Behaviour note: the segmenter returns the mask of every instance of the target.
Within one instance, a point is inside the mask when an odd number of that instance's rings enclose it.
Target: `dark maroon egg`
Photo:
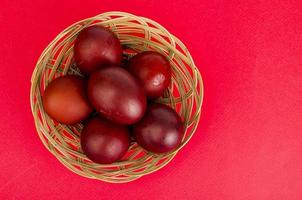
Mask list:
[[[175,149],[180,145],[182,138],[184,134],[184,126],[182,121],[179,115],[170,107],[163,104],[153,103],[148,108],[144,117],[136,124],[132,128],[132,132],[138,144],[147,150],[156,153],[165,153],[171,151]]]
[[[104,27],[100,26],[90,26],[90,27],[83,29],[79,34],[75,41],[74,48],[74,55],[75,61],[80,70],[86,74],[90,74],[91,73],[98,68],[104,65],[111,64],[117,64],[117,65],[121,64],[122,58],[122,48],[119,40],[112,31]]]
[[[136,122],[142,118],[145,112],[146,108],[146,98],[142,87],[140,87],[139,83],[129,72],[122,68],[118,67],[109,66],[98,70],[93,73],[90,77],[88,83],[88,96],[92,104],[99,113],[106,118],[121,124],[132,124]]]
[[[164,56],[159,53],[150,51],[139,53],[130,59],[128,66],[128,70],[139,79],[143,86],[146,93],[147,97],[153,99],[163,95],[165,89],[169,86],[171,78],[171,67],[168,60]]]
[[[44,109],[49,116],[58,121],[65,124],[74,124],[79,122],[85,119],[93,110],[89,103],[88,98],[86,94],[86,90],[87,84],[84,78],[79,76],[71,75],[65,75],[67,76],[62,76],[56,79],[49,84],[45,90],[42,98],[43,104]]]
[[[126,153],[129,147],[130,143],[130,139],[127,127],[122,126],[114,123],[105,119],[98,117],[96,117],[87,122],[87,123],[84,127],[81,134],[81,146],[83,151],[88,158],[97,163],[104,164],[109,164],[117,161],[121,159]]]

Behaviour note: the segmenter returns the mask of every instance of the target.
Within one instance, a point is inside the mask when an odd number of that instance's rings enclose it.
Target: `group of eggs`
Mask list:
[[[61,123],[70,125],[83,122],[84,126],[80,137],[82,150],[89,159],[96,163],[107,164],[120,160],[127,152],[132,138],[142,147],[146,150],[155,153],[166,153],[175,149],[180,145],[184,132],[184,126],[180,116],[173,109],[166,105],[153,102],[153,100],[163,95],[171,80],[171,67],[169,61],[160,53],[149,51],[139,53],[127,60],[125,66],[122,66],[123,58],[122,54],[123,50],[119,40],[111,30],[101,26],[94,25],[83,29],[76,38],[74,46],[74,57],[76,65],[85,76],[67,75],[55,79],[47,86],[42,96],[44,110],[51,118]]]

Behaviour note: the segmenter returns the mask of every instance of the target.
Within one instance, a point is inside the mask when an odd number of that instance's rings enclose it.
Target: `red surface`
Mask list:
[[[188,3],[180,0],[120,1],[99,0],[73,1],[49,1],[2,0],[0,8],[0,67],[1,71],[0,76],[0,148],[0,199],[153,199],[249,200],[302,200],[302,194],[302,60],[302,1],[287,0],[279,1],[265,0],[261,1],[249,0],[242,1],[200,0],[193,0]],[[168,166],[155,173],[128,184],[110,184],[84,178],[70,172],[62,165],[43,147],[36,134],[29,104],[30,77],[36,62],[41,52],[54,37],[67,26],[81,19],[112,10],[126,11],[156,20],[177,36],[186,44],[203,76],[205,87],[205,98],[199,128],[193,138]]]

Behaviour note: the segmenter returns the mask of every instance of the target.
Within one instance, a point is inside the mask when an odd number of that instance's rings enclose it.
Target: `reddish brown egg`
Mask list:
[[[147,97],[153,99],[163,95],[165,89],[169,86],[171,78],[171,67],[168,60],[164,56],[159,53],[151,51],[147,51],[145,52],[139,53],[130,59],[128,66],[128,70],[135,76],[139,79],[143,86],[146,93]]]
[[[81,146],[83,151],[88,158],[97,163],[104,164],[109,164],[117,161],[121,159],[126,153],[129,147],[130,143],[130,139],[127,127],[122,126],[114,123],[105,119],[99,117],[95,117],[87,122],[82,131],[81,136]]]
[[[156,153],[165,153],[171,151],[175,149],[180,145],[182,138],[184,134],[184,126],[182,121],[179,115],[170,107],[163,104],[153,103],[148,108],[144,117],[136,124],[131,129],[134,136],[138,144],[147,150]]]
[[[142,118],[145,112],[146,108],[146,97],[143,90],[139,83],[129,72],[124,69],[119,67],[110,66],[98,70],[91,74],[88,83],[88,96],[91,102],[94,107],[100,114],[106,118],[121,124],[132,124],[136,122]]]
[[[74,124],[80,122],[86,118],[93,110],[89,103],[86,93],[86,89],[87,85],[85,79],[79,76],[71,75],[65,75],[67,76],[62,76],[56,79],[49,84],[45,90],[42,98],[43,104],[44,109],[49,116],[59,122],[66,124]]]
[[[119,65],[122,61],[122,48],[119,40],[112,31],[104,27],[100,26],[90,26],[90,27],[83,29],[79,34],[75,41],[74,48],[74,55],[75,61],[77,65],[83,73],[88,74],[92,73],[96,69],[108,64],[115,64]]]

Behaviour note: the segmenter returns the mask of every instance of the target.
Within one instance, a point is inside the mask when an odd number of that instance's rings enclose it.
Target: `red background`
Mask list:
[[[192,0],[187,2],[180,0],[141,0],[127,1],[91,0],[55,1],[2,0],[0,4],[0,125],[0,159],[0,199],[191,199],[216,200],[302,200],[302,194],[302,60],[302,6],[301,1],[244,0],[240,1],[230,0]],[[107,11],[113,10],[129,12],[150,18],[158,22],[182,40],[186,44],[203,76],[205,88],[205,96],[199,128],[189,143],[168,166],[157,172],[127,184],[110,184],[81,177],[69,171],[54,158],[43,146],[36,133],[30,109],[29,94],[31,73],[40,54],[45,47],[58,33],[71,24],[82,19]]]

